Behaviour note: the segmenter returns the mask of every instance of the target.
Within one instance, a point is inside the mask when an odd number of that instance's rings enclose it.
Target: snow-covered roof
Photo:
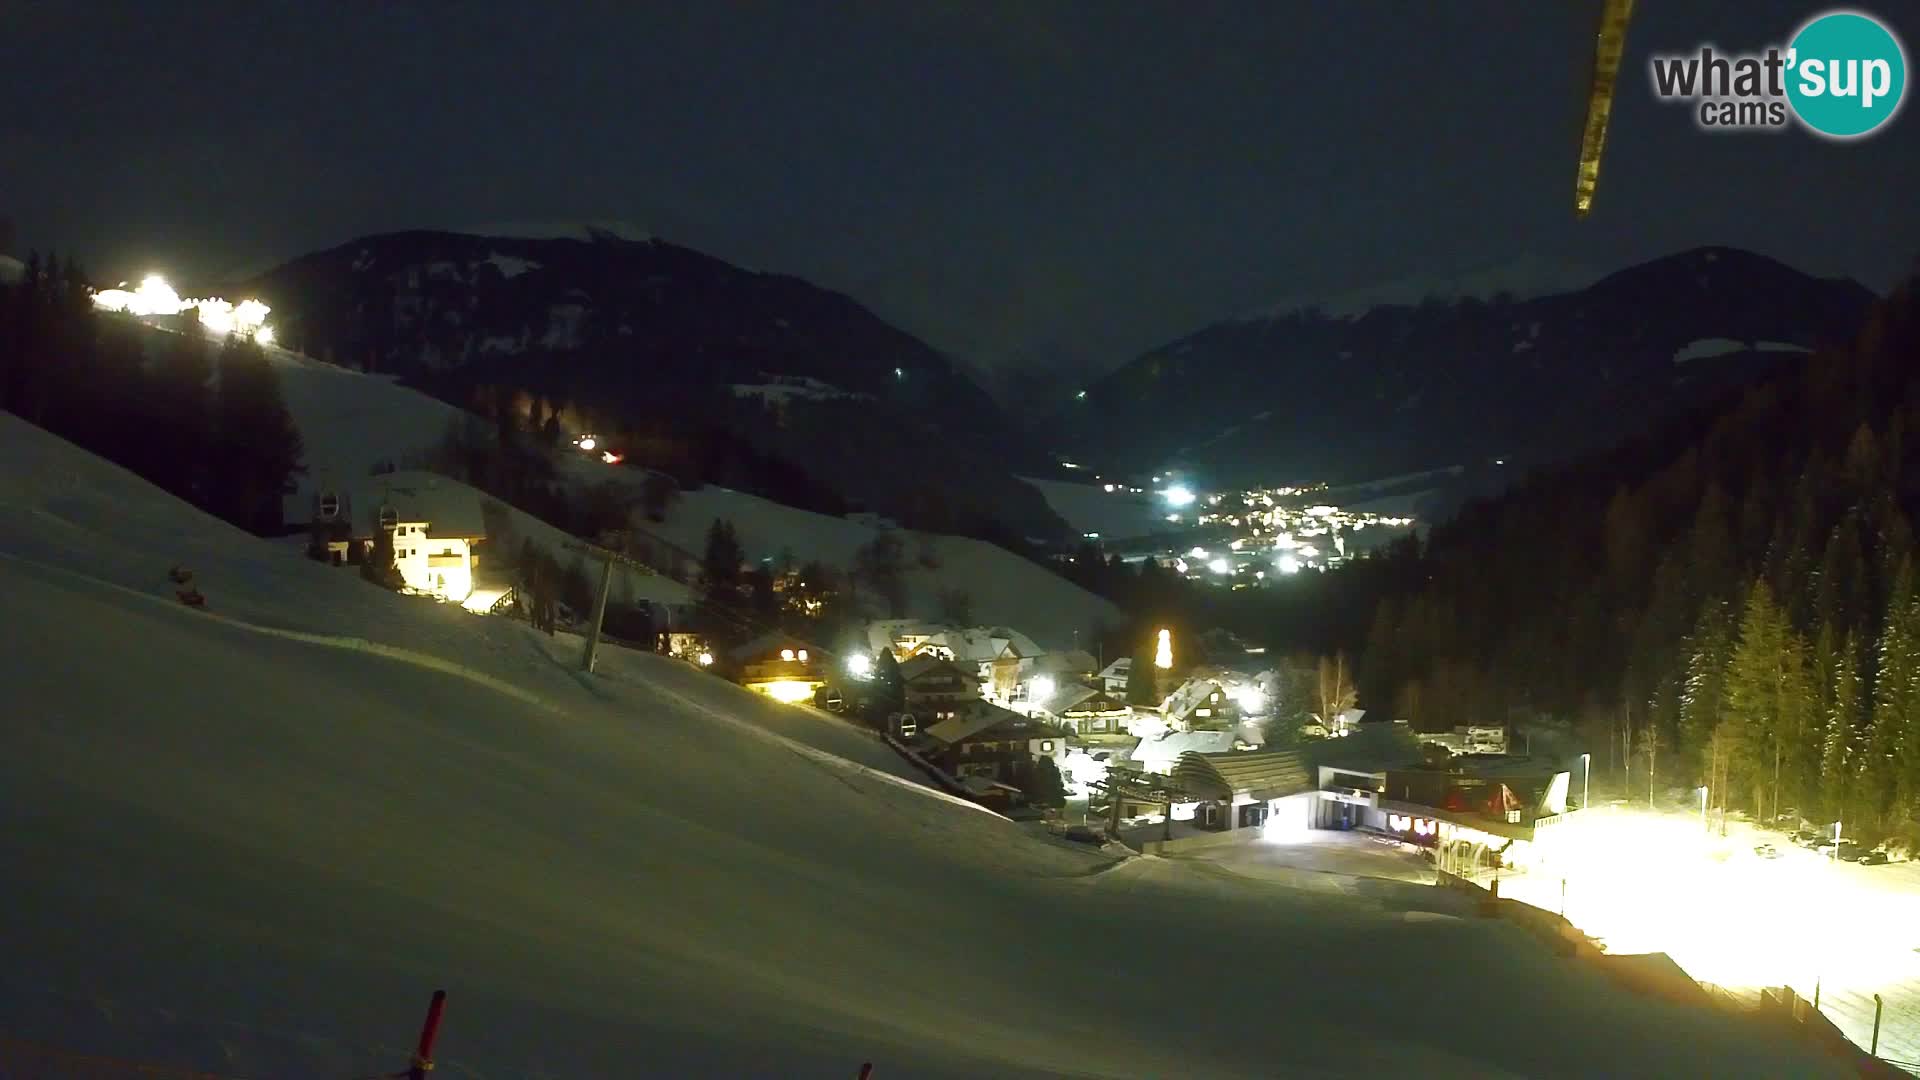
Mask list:
[[[1110,663],[1098,673],[1102,679],[1110,678],[1120,678],[1129,676],[1131,671],[1132,657],[1122,657]]]
[[[1080,650],[1068,650],[1043,654],[1036,661],[1035,666],[1037,670],[1059,675],[1070,675],[1077,678],[1091,674],[1098,663],[1092,655]]]
[[[1182,719],[1195,709],[1205,704],[1213,691],[1220,691],[1224,696],[1228,689],[1218,680],[1211,678],[1192,678],[1185,683],[1165,700],[1162,712],[1170,719]]]
[[[1043,721],[1016,713],[987,702],[971,702],[957,716],[934,725],[925,731],[926,738],[947,746],[955,745],[988,733],[1010,737],[1022,735],[1032,738],[1058,737],[1059,732]]]
[[[319,483],[312,514],[324,520],[327,496],[332,495],[340,500],[336,514],[349,515],[355,538],[373,537],[379,526],[382,507],[392,507],[396,523],[427,523],[429,538],[485,538],[487,532],[480,500],[471,488],[430,472],[420,471],[403,471],[359,478],[343,483],[328,478]]]
[[[1158,739],[1143,740],[1134,749],[1130,759],[1147,771],[1168,772],[1182,754],[1189,752],[1210,753],[1222,753],[1233,752],[1237,733],[1233,731],[1197,731],[1193,732],[1172,732]]]
[[[937,670],[944,670],[968,680],[977,681],[977,675],[960,665],[932,655],[920,654],[899,665],[899,673],[903,682],[909,683]]]
[[[759,657],[777,655],[781,649],[807,650],[809,663],[821,663],[827,658],[818,646],[781,632],[770,632],[753,639],[727,652],[727,657],[735,663],[748,663]]]
[[[1317,780],[1307,768],[1301,755],[1295,751],[1263,750],[1247,752],[1207,753],[1191,752],[1183,753],[1173,766],[1173,780],[1190,793],[1205,798],[1223,799],[1249,794],[1259,798],[1278,798],[1313,790]]]

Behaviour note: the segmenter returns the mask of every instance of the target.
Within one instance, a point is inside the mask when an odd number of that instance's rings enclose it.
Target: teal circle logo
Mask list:
[[[1901,43],[1887,27],[1873,17],[1850,11],[1837,11],[1816,17],[1802,28],[1790,43],[1786,92],[1792,108],[1803,124],[1817,133],[1837,140],[1865,136],[1883,126],[1899,111],[1905,94],[1906,57]]]

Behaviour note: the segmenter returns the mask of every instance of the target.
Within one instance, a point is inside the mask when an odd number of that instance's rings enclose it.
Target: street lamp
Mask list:
[[[1582,811],[1590,807],[1590,771],[1591,753],[1583,753],[1581,757],[1583,762],[1583,797],[1581,805]]]

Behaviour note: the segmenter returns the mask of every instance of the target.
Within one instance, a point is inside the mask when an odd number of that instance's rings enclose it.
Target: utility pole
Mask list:
[[[614,565],[618,563],[648,572],[650,568],[618,552],[613,545],[621,544],[627,535],[623,532],[616,531],[603,535],[604,544],[600,545],[577,542],[563,544],[567,549],[603,559],[603,576],[597,593],[582,659],[582,671],[589,674],[593,672],[609,595]]]

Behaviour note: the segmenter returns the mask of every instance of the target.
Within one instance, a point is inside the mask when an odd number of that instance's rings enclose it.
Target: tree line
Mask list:
[[[1920,303],[1910,282],[1877,307],[1854,342],[1822,346],[1802,366],[1750,389],[1718,414],[1691,417],[1602,456],[1537,475],[1507,495],[1474,504],[1433,532],[1424,548],[1403,546],[1360,570],[1376,599],[1359,675],[1363,705],[1427,729],[1545,717],[1575,720],[1600,761],[1616,760],[1641,792],[1706,786],[1715,805],[1761,814],[1847,822],[1849,832],[1913,835],[1920,814],[1920,602],[1913,521],[1920,497]]]
[[[259,536],[283,532],[282,501],[304,472],[302,439],[284,402],[278,377],[265,351],[249,338],[231,334],[217,343],[208,336],[191,310],[169,320],[172,333],[162,333],[129,317],[104,314],[94,309],[89,281],[73,261],[32,255],[19,281],[0,286],[0,408],[138,474],[166,491]]]

